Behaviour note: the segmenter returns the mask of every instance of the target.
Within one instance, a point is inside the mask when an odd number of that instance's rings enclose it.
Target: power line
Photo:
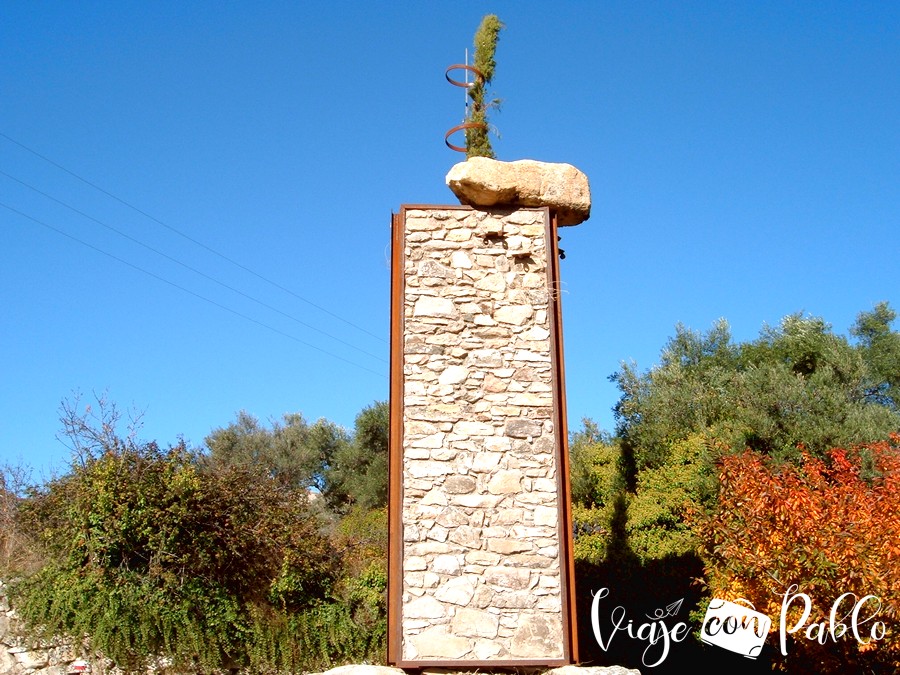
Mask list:
[[[330,352],[233,309],[208,298],[102,249],[80,239],[64,231],[4,203],[0,202],[1,206],[31,221],[55,232],[108,257],[197,298],[280,335],[363,370],[383,378],[384,374]]]
[[[264,307],[294,321],[303,326],[328,337],[359,352],[388,364],[386,359],[354,345],[340,338],[303,321],[279,309],[201,271],[149,245],[109,224],[105,223],[4,171],[0,170],[0,174],[85,218],[90,220],[128,240],[215,283]]]
[[[366,329],[351,321],[340,316],[296,293],[292,290],[268,278],[237,261],[203,243],[174,227],[160,220],[130,203],[90,181],[42,154],[0,131],[0,136],[96,190],[189,241],[248,273],[344,323],[383,342],[388,342],[384,338]]]

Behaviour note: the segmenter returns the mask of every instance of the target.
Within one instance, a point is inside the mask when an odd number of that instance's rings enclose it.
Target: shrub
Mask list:
[[[791,640],[783,666],[807,663],[816,672],[867,672],[878,666],[895,671],[900,667],[900,643],[896,639],[897,612],[900,608],[900,522],[895,515],[900,511],[900,435],[892,434],[890,440],[848,449],[833,449],[824,460],[804,454],[801,466],[775,464],[754,451],[722,458],[720,468],[721,487],[715,512],[698,520],[710,593],[719,598],[744,598],[773,620],[773,629],[777,626],[784,594],[793,583],[812,599],[812,611],[805,626],[828,620],[832,604],[844,592],[855,593],[858,599],[872,593],[884,603],[878,617],[894,632],[883,640],[862,646],[850,635],[824,645],[801,637]],[[787,621],[792,625],[800,618],[790,614]]]
[[[263,472],[234,464],[209,473],[201,471],[196,456],[181,444],[163,451],[155,443],[139,444],[120,439],[100,452],[85,453],[70,473],[33,492],[20,511],[23,526],[38,533],[50,561],[14,587],[18,610],[31,627],[39,627],[42,635],[89,636],[93,647],[127,670],[139,669],[152,657],[168,656],[176,666],[204,671],[249,664],[247,645],[258,632],[257,617],[273,612],[298,615],[319,606],[329,594],[336,577],[336,563],[307,506],[306,492],[288,487]]]

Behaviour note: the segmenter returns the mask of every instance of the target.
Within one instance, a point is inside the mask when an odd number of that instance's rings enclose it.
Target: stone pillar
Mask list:
[[[560,312],[559,308],[556,216],[550,208],[474,208],[466,206],[403,206],[393,221],[389,616],[389,663],[403,667],[563,665],[577,660]]]

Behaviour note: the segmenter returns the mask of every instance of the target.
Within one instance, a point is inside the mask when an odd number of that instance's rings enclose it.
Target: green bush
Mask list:
[[[33,490],[18,511],[22,529],[37,532],[49,562],[11,588],[18,611],[38,636],[62,635],[89,636],[92,647],[126,670],[140,670],[153,656],[169,657],[177,667],[198,671],[257,665],[252,655],[263,652],[253,642],[273,632],[278,625],[319,625],[332,616],[337,623],[328,630],[342,635],[324,655],[336,658],[351,648],[360,631],[343,626],[341,616],[352,622],[352,613],[332,597],[340,567],[308,503],[308,492],[272,478],[267,471],[244,464],[219,465],[213,470],[203,470],[199,456],[181,444],[163,451],[155,444],[117,438],[102,430],[90,439],[76,438],[80,453],[69,474]],[[275,617],[272,626],[260,622]]]

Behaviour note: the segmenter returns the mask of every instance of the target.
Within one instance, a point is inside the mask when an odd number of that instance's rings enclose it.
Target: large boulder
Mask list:
[[[557,213],[559,225],[577,225],[590,216],[591,201],[587,176],[570,164],[541,162],[533,160],[523,160],[505,162],[483,157],[473,157],[452,167],[446,178],[446,183],[463,204],[484,207],[509,206],[533,207],[548,206]]]

